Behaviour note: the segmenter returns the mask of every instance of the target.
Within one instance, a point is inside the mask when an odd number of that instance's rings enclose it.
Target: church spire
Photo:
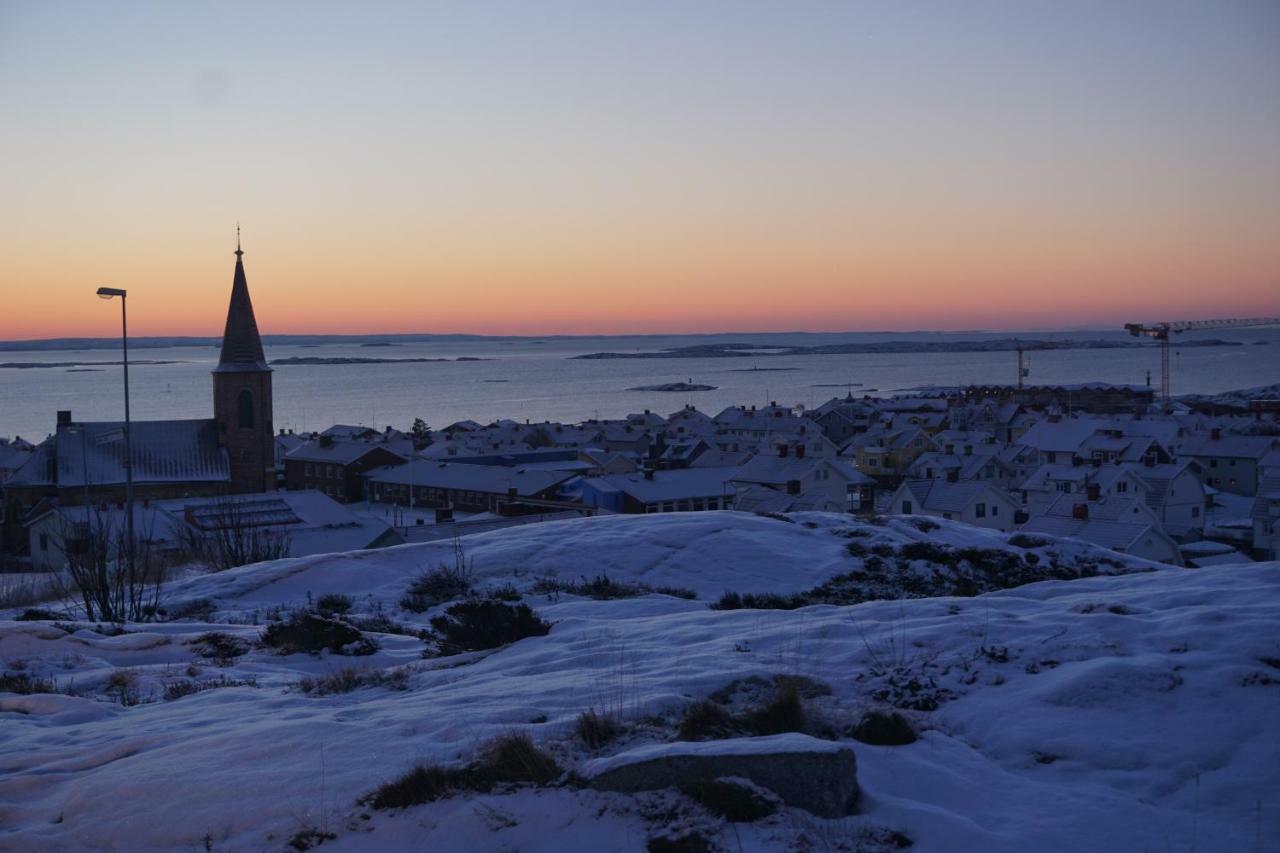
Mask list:
[[[236,261],[231,295],[218,367],[215,372],[242,372],[269,371],[257,326],[243,265],[239,228],[237,223],[237,236]]]

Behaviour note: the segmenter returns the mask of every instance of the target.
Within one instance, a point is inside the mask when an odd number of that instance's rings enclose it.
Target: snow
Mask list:
[[[585,779],[591,779],[616,768],[661,758],[690,756],[741,755],[769,755],[785,753],[835,753],[850,747],[837,741],[824,740],[798,733],[791,732],[767,736],[725,739],[712,741],[661,743],[647,744],[630,750],[586,762],[578,770]]]
[[[358,614],[381,610],[414,629],[431,617],[395,608],[408,583],[425,568],[452,561],[452,542],[285,560],[180,581],[166,603],[209,599],[215,608],[208,621],[133,625],[120,637],[90,626],[70,634],[48,623],[0,622],[0,659],[6,672],[49,678],[81,695],[0,693],[0,849],[166,849],[281,849],[297,830],[314,826],[337,834],[323,850],[638,850],[676,824],[702,827],[724,848],[754,851],[849,844],[868,828],[901,831],[921,850],[1262,850],[1280,837],[1280,738],[1275,729],[1280,673],[1280,563],[1185,571],[1111,554],[1122,574],[1028,585],[970,598],[924,598],[783,610],[710,610],[706,603],[725,590],[786,592],[806,589],[850,568],[849,529],[866,545],[927,541],[1016,551],[1001,533],[946,523],[923,532],[905,517],[860,526],[844,515],[798,514],[788,521],[727,512],[583,519],[508,529],[460,540],[481,586],[512,584],[554,628],[501,649],[446,658],[422,658],[423,643],[413,636],[379,635],[380,651],[364,658],[275,654],[257,648],[224,667],[196,655],[189,643],[211,629],[254,641],[273,608],[293,608],[330,591],[352,595]],[[580,771],[623,751],[672,748],[672,723],[682,707],[742,677],[798,674],[830,684],[832,694],[813,700],[812,710],[841,731],[873,705],[901,671],[930,684],[940,698],[935,711],[905,710],[923,734],[909,746],[877,747],[841,739],[856,751],[863,798],[857,815],[831,822],[791,808],[755,824],[724,825],[669,792],[630,796],[570,788],[496,790],[392,812],[368,812],[356,799],[420,761],[465,762],[485,739],[512,730],[526,731],[565,767]],[[552,572],[567,580],[607,573],[614,580],[693,588],[700,600],[651,595],[615,601],[531,594],[535,579]],[[406,691],[371,688],[326,697],[306,696],[296,682],[347,666],[407,671]],[[619,741],[592,753],[571,734],[578,714],[592,707],[618,712],[630,728]],[[164,702],[159,696],[167,683],[223,677],[257,686],[227,686]],[[108,680],[124,667],[136,673],[139,705],[110,702]],[[1108,554],[1083,543],[1053,542],[1037,549],[1066,561]]]

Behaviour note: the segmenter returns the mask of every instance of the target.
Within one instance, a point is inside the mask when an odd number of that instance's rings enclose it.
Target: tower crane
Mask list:
[[[1133,337],[1147,336],[1159,342],[1161,351],[1161,399],[1166,410],[1171,406],[1170,387],[1170,336],[1186,332],[1270,325],[1280,325],[1280,317],[1253,318],[1155,322],[1150,324],[1128,323],[1123,326]]]

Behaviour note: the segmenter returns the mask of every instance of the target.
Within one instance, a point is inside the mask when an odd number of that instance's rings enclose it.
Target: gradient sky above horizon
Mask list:
[[[242,223],[249,283],[264,333],[470,332],[500,334],[1022,328],[1280,313],[1280,2],[610,2],[109,4],[1,1],[0,6],[0,187],[0,250],[4,255],[0,339],[115,335],[119,313],[92,296],[100,283],[129,288],[132,335],[219,334],[230,291],[236,221]]]

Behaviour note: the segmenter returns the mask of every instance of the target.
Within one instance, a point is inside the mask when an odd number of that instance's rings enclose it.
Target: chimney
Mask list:
[[[1217,427],[1211,428],[1210,438],[1215,441],[1220,440],[1222,436],[1221,429]],[[63,413],[59,413],[60,416]]]
[[[72,412],[69,410],[57,410],[57,425],[61,426],[72,423]]]
[[[794,495],[800,495],[801,483],[799,480],[787,480],[786,486],[787,494]]]
[[[653,468],[646,467],[643,471],[644,479],[650,481],[654,480],[655,476],[655,472]]]
[[[509,487],[507,490],[507,495],[508,499],[516,499],[518,496],[518,491],[517,487]]]
[[[946,472],[946,478],[947,482],[951,483],[955,483],[959,481],[959,471],[955,469],[951,469]]]
[[[1087,504],[1080,503],[1082,504],[1075,504],[1072,513],[1072,518],[1078,520],[1088,520],[1088,508]]]
[[[805,454],[805,445],[802,443],[798,443],[795,448],[795,455],[797,459],[804,458]]]
[[[1099,500],[1101,496],[1100,485],[1097,483],[1087,483],[1086,491],[1088,501],[1095,502]]]
[[[333,446],[333,437],[330,435],[322,435],[319,439],[320,448],[328,448]]]

